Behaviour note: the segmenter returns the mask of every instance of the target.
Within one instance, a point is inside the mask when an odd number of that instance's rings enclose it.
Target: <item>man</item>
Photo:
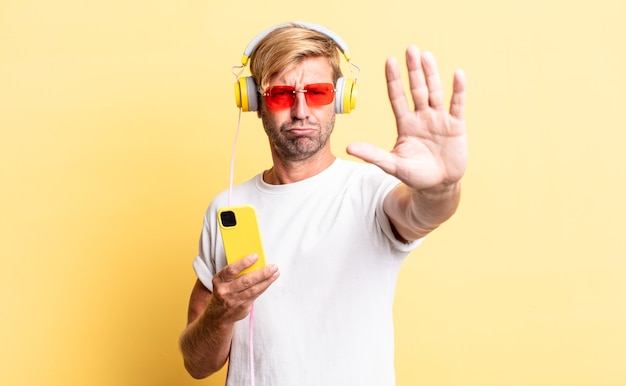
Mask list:
[[[445,110],[442,88],[434,57],[411,46],[405,51],[414,110],[409,105],[400,79],[398,63],[391,57],[386,64],[388,92],[396,122],[398,139],[391,153],[362,142],[349,145],[347,152],[371,164],[339,160],[331,152],[329,138],[334,125],[335,109],[331,101],[309,94],[326,92],[317,85],[334,84],[341,76],[336,40],[330,35],[296,24],[274,29],[261,39],[252,54],[250,70],[261,94],[258,113],[269,140],[273,167],[232,190],[233,203],[254,205],[257,209],[268,262],[265,268],[237,277],[240,272],[254,263],[255,255],[227,266],[217,226],[216,210],[227,204],[225,192],[214,199],[206,213],[198,257],[193,264],[198,277],[190,298],[188,324],[180,341],[186,368],[194,378],[204,378],[217,371],[229,360],[228,385],[254,384],[249,377],[254,372],[256,385],[395,385],[392,308],[396,278],[403,259],[429,233],[455,213],[460,197],[460,180],[466,168],[467,144],[464,119],[465,77],[461,70],[455,73],[449,112]],[[249,334],[250,310],[254,303],[253,342]],[[250,343],[255,351],[250,365]]]

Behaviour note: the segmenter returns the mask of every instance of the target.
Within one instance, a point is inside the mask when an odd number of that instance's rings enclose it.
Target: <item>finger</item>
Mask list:
[[[258,255],[253,254],[244,257],[244,258],[226,266],[225,268],[218,273],[219,278],[224,282],[228,282],[234,280],[242,271],[251,266],[258,260]]]
[[[454,77],[453,86],[453,94],[451,98],[450,105],[450,114],[455,118],[462,120],[464,119],[465,104],[466,94],[466,76],[462,69],[458,69],[455,73]]]
[[[346,148],[347,153],[379,167],[387,173],[394,175],[396,168],[394,158],[391,153],[371,144],[362,142],[356,142],[351,144]]]
[[[444,109],[444,103],[442,86],[435,58],[433,54],[429,52],[422,53],[422,64],[428,90],[428,98],[430,107],[434,109],[440,110]]]
[[[270,265],[261,270],[244,275],[238,280],[241,285],[238,295],[243,301],[253,301],[268,289],[270,285],[276,281],[280,275],[278,268],[274,265]]]
[[[423,69],[421,64],[420,53],[419,49],[415,46],[408,46],[406,53],[406,59],[411,93],[416,110],[419,110],[428,107],[428,89]]]
[[[235,321],[243,319],[249,312],[251,304],[262,294],[278,279],[279,275],[278,268],[274,265],[269,265],[262,269],[242,276],[232,281],[225,283],[214,284],[214,289],[212,293],[213,298],[217,307],[221,307],[227,316]]]
[[[409,112],[409,107],[401,80],[399,68],[396,58],[389,58],[386,63],[386,74],[388,94],[392,109],[396,119],[400,119],[405,113]]]
[[[228,284],[228,289],[230,302],[225,303],[233,309],[237,308],[245,310],[249,309],[249,305],[265,292],[269,287],[279,276],[279,272],[276,266],[268,266],[261,270],[246,274]]]

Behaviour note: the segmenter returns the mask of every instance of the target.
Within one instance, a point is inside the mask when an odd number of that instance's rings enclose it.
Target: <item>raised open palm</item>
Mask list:
[[[448,112],[445,108],[442,86],[434,56],[429,53],[420,54],[418,47],[410,46],[405,53],[409,77],[410,92],[413,100],[413,109],[409,103],[402,84],[399,66],[394,58],[387,59],[386,74],[389,98],[396,120],[398,137],[394,147],[390,152],[367,143],[351,143],[347,149],[348,153],[378,166],[386,172],[395,176],[411,188],[418,189],[426,189],[453,184],[460,180],[466,170],[467,156],[467,141],[464,117],[466,79],[463,71],[457,70],[454,75],[453,91]]]

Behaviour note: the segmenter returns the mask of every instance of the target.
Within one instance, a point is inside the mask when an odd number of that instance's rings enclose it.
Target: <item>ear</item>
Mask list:
[[[263,102],[263,100],[262,102],[263,97],[257,88],[256,95],[256,104],[257,106],[256,110],[257,116],[260,120],[262,116],[261,110],[262,108],[261,106]],[[255,86],[256,88],[256,83]]]

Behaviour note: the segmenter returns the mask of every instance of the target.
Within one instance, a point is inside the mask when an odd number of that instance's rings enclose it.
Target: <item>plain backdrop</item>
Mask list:
[[[399,279],[395,306],[397,378],[399,386],[609,386],[626,384],[626,275],[624,229],[626,185],[625,50],[624,1],[569,2],[560,0],[411,2],[404,0],[374,2],[321,0],[313,2],[273,1],[60,0],[2,1],[0,12],[0,385],[116,385],[141,386],[223,385],[225,372],[198,383],[185,373],[176,341],[186,322],[187,301],[195,278],[191,264],[196,253],[203,213],[212,197],[227,188],[230,154],[239,113],[234,103],[232,66],[238,65],[245,46],[259,31],[285,21],[302,20],[325,25],[344,38],[360,71],[358,105],[352,114],[338,117],[332,144],[337,155],[349,158],[343,149],[352,141],[366,141],[391,149],[395,139],[395,125],[386,93],[384,61],[394,55],[404,65],[404,49],[411,43],[436,54],[448,99],[454,70],[462,67],[468,75],[467,119],[471,151],[459,211],[406,260]],[[255,113],[242,115],[234,181],[240,182],[271,166],[266,139]]]

